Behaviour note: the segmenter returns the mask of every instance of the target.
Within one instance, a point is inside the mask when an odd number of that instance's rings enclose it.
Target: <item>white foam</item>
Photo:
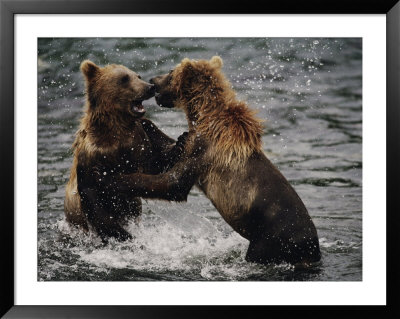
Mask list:
[[[126,230],[135,238],[125,242],[119,242],[112,240],[106,245],[101,245],[99,237],[91,233],[88,237],[84,232],[71,227],[64,219],[57,224],[61,233],[71,237],[73,242],[78,244],[70,248],[72,253],[79,256],[81,261],[102,269],[132,269],[140,271],[172,272],[170,271],[188,272],[197,277],[207,279],[236,279],[247,274],[249,265],[244,259],[248,244],[247,240],[231,230],[220,226],[224,224],[222,218],[219,227],[204,217],[204,211],[197,207],[197,211],[190,211],[190,205],[172,204],[174,207],[165,208],[162,202],[152,202],[144,205],[142,218],[139,226],[132,221],[126,226]]]

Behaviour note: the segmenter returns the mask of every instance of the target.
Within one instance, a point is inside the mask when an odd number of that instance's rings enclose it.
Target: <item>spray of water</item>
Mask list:
[[[243,280],[250,276],[265,275],[270,267],[247,263],[245,257],[249,242],[228,227],[218,215],[200,209],[195,210],[192,205],[170,203],[166,206],[161,202],[150,202],[144,204],[144,212],[140,223],[130,222],[125,228],[134,236],[132,240],[121,242],[111,240],[105,246],[98,237],[92,233],[88,235],[72,227],[64,220],[58,221],[58,228],[63,237],[75,243],[70,248],[71,253],[78,256],[79,262],[87,265],[91,265],[103,271],[116,270],[130,270],[142,273],[165,274],[164,279],[173,279],[173,275],[180,279],[184,278],[202,280]],[[290,265],[276,265],[272,267],[284,270],[292,269]]]

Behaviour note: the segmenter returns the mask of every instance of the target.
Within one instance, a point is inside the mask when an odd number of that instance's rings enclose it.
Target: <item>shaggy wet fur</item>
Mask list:
[[[81,70],[85,78],[87,103],[73,146],[74,157],[69,180],[66,187],[66,194],[64,205],[66,220],[72,224],[78,226],[87,231],[90,227],[97,232],[104,242],[111,236],[122,241],[132,237],[123,227],[124,223],[131,218],[137,219],[141,213],[141,201],[139,196],[127,196],[112,189],[103,188],[99,176],[111,176],[115,174],[127,174],[137,172],[153,174],[161,173],[176,162],[182,150],[179,144],[175,146],[175,141],[164,134],[149,120],[140,118],[144,112],[140,102],[154,95],[154,86],[139,79],[137,74],[121,65],[111,65],[101,68],[90,61],[84,61],[81,65]]]
[[[235,93],[221,71],[222,61],[219,57],[214,57],[209,61],[203,60],[199,61],[184,59],[171,73],[153,78],[150,82],[156,85],[156,100],[159,105],[165,107],[177,107],[184,110],[188,119],[189,135],[182,158],[172,169],[165,173],[153,176],[146,174],[134,174],[117,176],[109,181],[111,187],[115,187],[125,194],[132,192],[146,197],[178,201],[184,201],[193,185],[197,185],[212,202],[221,215],[234,230],[251,242],[245,260],[258,263],[281,262],[307,264],[320,260],[319,244],[316,229],[303,203],[295,191],[281,173],[267,158],[261,149],[261,139],[262,129],[261,122],[245,103],[237,100]]]

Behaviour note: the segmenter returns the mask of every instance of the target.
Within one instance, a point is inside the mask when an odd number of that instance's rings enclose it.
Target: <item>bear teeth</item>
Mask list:
[[[142,105],[136,105],[134,106],[133,107],[133,111],[137,113],[144,113],[145,111]]]

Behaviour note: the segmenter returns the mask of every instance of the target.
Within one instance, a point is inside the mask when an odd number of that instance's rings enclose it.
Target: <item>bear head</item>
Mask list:
[[[120,111],[128,113],[136,117],[142,116],[145,112],[141,102],[155,95],[155,86],[142,80],[140,76],[136,73],[122,65],[111,64],[101,68],[91,61],[86,60],[81,63],[81,70],[85,78],[87,99],[88,99],[89,111],[110,112]]]
[[[230,85],[222,73],[221,69],[223,62],[219,56],[215,56],[208,60],[192,60],[185,58],[172,70],[168,73],[152,78],[149,82],[155,85],[156,91],[155,97],[158,105],[169,108],[176,107],[187,110],[194,107],[207,107],[216,105],[222,94],[220,93],[229,91]]]

